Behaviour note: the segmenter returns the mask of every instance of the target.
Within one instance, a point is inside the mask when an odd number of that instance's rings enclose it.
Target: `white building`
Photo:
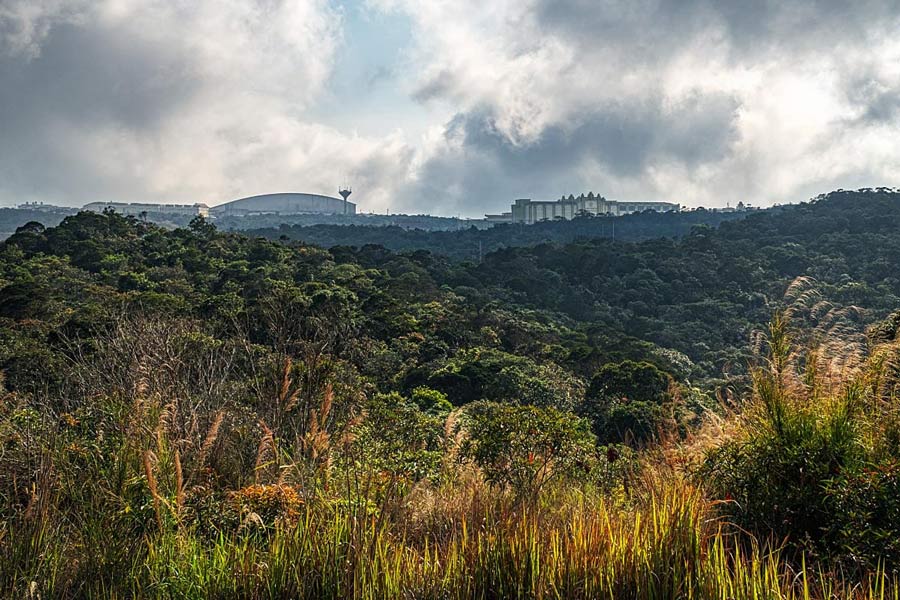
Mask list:
[[[513,221],[512,212],[504,212],[497,214],[486,214],[484,218],[485,222],[490,225],[512,223]]]
[[[70,207],[65,207],[53,205],[34,201],[36,202],[26,202],[18,205],[17,208],[21,210],[27,210],[48,213],[54,213],[73,214],[77,211]]]
[[[530,224],[542,221],[560,219],[570,220],[583,215],[599,215],[620,216],[649,210],[660,212],[676,212],[680,210],[680,205],[666,202],[628,202],[612,201],[591,192],[587,195],[582,194],[578,198],[571,195],[555,201],[533,201],[529,199],[517,199],[511,209],[511,222]]]
[[[356,215],[356,204],[347,200],[315,194],[299,193],[275,193],[243,198],[212,207],[212,214],[217,217],[259,215],[338,214]]]
[[[133,203],[105,202],[95,202],[84,205],[83,210],[95,212],[102,212],[109,210],[127,216],[141,216],[155,214],[186,216],[198,216],[209,217],[209,207],[205,204],[199,203],[190,205],[168,204]]]

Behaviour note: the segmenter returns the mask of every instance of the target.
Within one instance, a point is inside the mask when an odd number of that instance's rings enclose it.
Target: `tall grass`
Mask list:
[[[354,429],[366,416],[349,410],[341,421],[336,391],[327,384],[313,395],[293,386],[291,362],[273,361],[272,405],[249,416],[209,394],[201,408],[167,398],[173,389],[196,395],[185,382],[148,379],[137,378],[132,396],[122,393],[121,377],[73,402],[72,413],[59,414],[48,404],[7,397],[0,406],[0,544],[0,596],[16,598],[94,597],[99,598],[508,598],[761,599],[900,598],[900,579],[878,559],[851,570],[777,533],[815,528],[823,517],[845,513],[839,540],[868,543],[867,528],[889,537],[893,524],[876,522],[879,506],[895,506],[895,471],[885,467],[898,453],[898,417],[884,351],[852,377],[833,385],[817,374],[815,359],[799,368],[785,324],[776,319],[769,337],[769,359],[754,371],[754,397],[742,414],[732,415],[729,442],[720,446],[717,489],[648,452],[633,476],[613,489],[584,480],[560,479],[526,503],[512,491],[490,486],[474,467],[460,465],[448,420],[441,476],[433,483],[408,481],[368,465],[365,450],[354,444]],[[866,496],[879,489],[879,505]]]
[[[707,455],[701,471],[709,494],[731,500],[721,511],[738,525],[761,537],[785,539],[791,547],[791,558],[796,562],[802,553],[814,554],[820,562],[848,573],[866,574],[883,565],[895,570],[900,564],[900,450],[899,444],[900,405],[897,401],[899,341],[891,339],[869,344],[864,355],[849,361],[834,360],[837,342],[825,335],[807,337],[805,345],[797,343],[798,333],[782,315],[776,315],[770,326],[759,362],[752,369],[753,395],[730,419],[732,429],[727,439],[720,438]]]
[[[712,598],[730,599],[899,598],[897,578],[877,571],[854,583],[804,564],[792,569],[777,549],[763,550],[755,541],[718,518],[716,508],[691,484],[670,473],[642,479],[632,499],[617,499],[569,489],[556,489],[537,506],[524,506],[476,482],[427,491],[431,500],[403,506],[394,518],[348,511],[335,505],[307,506],[294,523],[283,522],[271,529],[220,534],[212,538],[174,526],[149,532],[117,558],[119,572],[111,567],[79,571],[90,550],[79,545],[81,531],[63,532],[44,522],[30,531],[9,531],[3,541],[0,574],[4,594],[11,597],[36,592],[47,598],[60,596],[162,598]]]

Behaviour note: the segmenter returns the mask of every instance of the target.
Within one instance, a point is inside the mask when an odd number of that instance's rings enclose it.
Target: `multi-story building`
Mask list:
[[[530,224],[542,221],[560,219],[570,220],[578,216],[587,215],[600,215],[619,216],[649,210],[660,212],[680,211],[680,205],[666,202],[630,202],[612,201],[591,192],[586,195],[582,194],[578,197],[571,195],[555,201],[535,201],[528,199],[517,199],[511,209],[511,222]]]
[[[133,203],[107,202],[94,202],[85,205],[82,210],[96,212],[102,212],[110,210],[126,216],[142,216],[154,214],[209,217],[209,207],[205,204],[199,203],[190,205],[168,204]]]

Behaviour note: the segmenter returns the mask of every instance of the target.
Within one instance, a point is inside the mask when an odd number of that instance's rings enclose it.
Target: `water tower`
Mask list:
[[[338,191],[339,195],[343,198],[344,203],[343,208],[343,214],[347,215],[347,208],[348,206],[347,201],[349,196],[351,195],[352,191],[348,185]]]

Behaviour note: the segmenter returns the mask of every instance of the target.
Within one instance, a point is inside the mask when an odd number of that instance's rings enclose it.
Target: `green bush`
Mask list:
[[[453,406],[449,401],[445,394],[437,390],[432,389],[426,386],[419,386],[413,390],[411,400],[415,404],[423,411],[432,415],[441,415],[445,416],[453,410]]]
[[[354,444],[357,451],[352,456],[363,457],[367,466],[387,474],[416,481],[424,478],[434,479],[438,477],[442,460],[446,414],[422,410],[415,402],[407,400],[397,393],[375,395],[367,404],[365,418],[357,429],[357,437]],[[420,393],[419,400],[425,394]]]
[[[594,455],[595,441],[587,421],[570,413],[551,408],[483,402],[478,402],[466,407],[463,426],[467,435],[460,448],[460,457],[473,462],[482,470],[487,481],[495,485],[510,486],[518,496],[535,496],[550,480],[588,473],[591,469]]]
[[[578,407],[578,412],[592,421],[593,430],[601,443],[620,443],[624,442],[641,445],[654,438],[672,412],[671,377],[650,363],[626,360],[620,363],[610,363],[603,366],[592,379],[584,399]]]
[[[833,551],[852,561],[854,567],[866,567],[881,563],[895,567],[900,564],[900,464],[893,462],[875,467],[868,467],[852,472],[845,472],[825,484],[830,520],[826,525],[825,533],[833,542]]]
[[[900,567],[900,479],[897,456],[891,456],[891,446],[885,438],[892,435],[896,407],[881,401],[879,392],[886,384],[878,361],[850,380],[834,395],[821,395],[822,386],[807,372],[805,377],[797,372],[797,365],[815,360],[811,356],[800,362],[787,333],[787,324],[777,316],[770,329],[768,355],[762,365],[753,370],[754,394],[741,434],[709,452],[699,474],[714,496],[725,499],[724,509],[730,520],[760,536],[789,541],[792,545],[830,557],[834,561],[854,567],[874,567],[880,562]]]

